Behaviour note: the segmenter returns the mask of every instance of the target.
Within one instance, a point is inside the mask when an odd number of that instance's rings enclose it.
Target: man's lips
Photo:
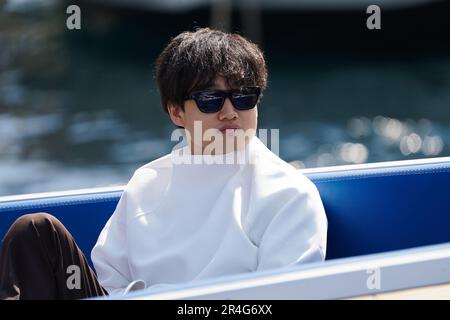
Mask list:
[[[240,127],[235,125],[230,125],[228,126],[224,126],[219,129],[222,132],[226,132],[227,129],[231,130],[235,130],[240,129]]]

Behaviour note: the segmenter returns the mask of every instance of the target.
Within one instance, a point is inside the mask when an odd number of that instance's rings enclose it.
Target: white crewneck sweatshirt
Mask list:
[[[223,155],[190,155],[187,147],[176,150],[137,169],[127,185],[115,211],[103,229],[91,254],[100,284],[111,294],[126,293],[133,290],[173,285],[227,275],[292,266],[307,262],[323,261],[326,255],[327,220],[317,187],[300,172],[270,151],[258,137],[254,136],[242,151],[236,151]],[[224,165],[230,155],[247,160]],[[187,153],[190,163],[180,163],[179,151]]]

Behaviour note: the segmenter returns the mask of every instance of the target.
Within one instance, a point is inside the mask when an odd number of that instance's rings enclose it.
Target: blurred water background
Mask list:
[[[151,0],[66,2],[53,0],[0,0],[0,195],[6,195],[125,184],[138,167],[169,152],[176,143],[169,140],[174,127],[161,108],[154,78],[154,60],[170,38],[185,30],[214,25],[241,33],[259,44],[265,52],[269,69],[269,87],[259,108],[259,128],[280,128],[280,157],[298,167],[310,167],[446,156],[450,155],[450,8],[449,1],[393,1],[382,8],[382,30],[366,29],[366,1],[335,1],[266,1],[234,2],[218,0],[219,5],[206,1],[161,1]],[[81,9],[82,30],[67,30],[66,25],[66,6],[77,3]]]

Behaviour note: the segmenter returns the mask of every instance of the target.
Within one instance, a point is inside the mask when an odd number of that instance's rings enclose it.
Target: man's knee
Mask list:
[[[23,215],[16,220],[13,225],[17,225],[18,227],[25,226],[29,226],[30,224],[37,225],[41,225],[50,222],[54,223],[55,221],[59,222],[56,217],[48,213],[42,212],[38,212],[40,213],[35,213],[27,214]]]
[[[57,224],[60,224],[59,220],[50,214],[44,212],[35,213],[27,214],[23,215],[17,219],[10,228],[5,236],[5,240],[12,238],[22,238],[27,236],[37,230],[41,230],[45,228],[51,227]]]

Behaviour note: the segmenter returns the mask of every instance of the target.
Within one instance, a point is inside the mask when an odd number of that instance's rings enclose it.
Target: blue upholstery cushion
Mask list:
[[[450,242],[450,162],[435,164],[427,164],[371,169],[354,170],[345,172],[316,174],[308,176],[317,186],[323,200],[329,223],[327,259],[346,257],[403,249],[446,242]]]
[[[318,187],[325,207],[329,223],[327,259],[346,257],[395,250],[446,242],[450,242],[450,161],[436,164],[420,164],[370,169],[360,169],[344,171],[306,174]],[[0,202],[0,237],[3,237],[14,220],[23,214],[35,212],[48,212],[60,219],[72,234],[90,262],[90,252],[98,237],[99,233],[117,205],[121,191],[52,197],[46,198]]]
[[[111,192],[109,193],[98,193],[73,196],[53,197],[31,200],[25,200],[5,202],[0,202],[0,237],[3,238],[9,228],[15,220],[23,214],[39,212],[46,212],[55,216],[61,221],[74,237],[78,245],[84,253],[91,266],[90,252],[95,244],[100,233],[109,218],[114,211],[122,192]]]

